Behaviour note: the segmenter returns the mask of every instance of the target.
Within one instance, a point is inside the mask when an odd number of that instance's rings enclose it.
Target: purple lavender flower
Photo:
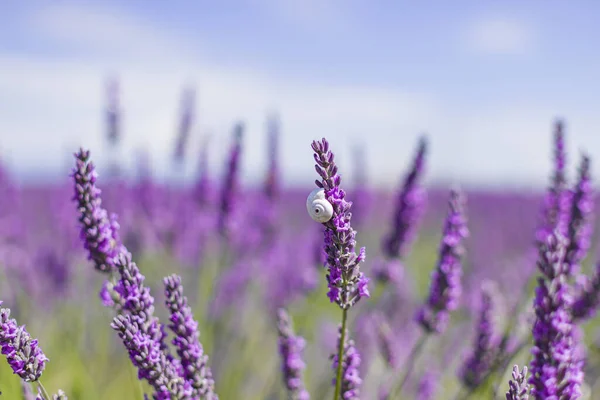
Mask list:
[[[583,363],[577,354],[578,348],[571,313],[572,299],[566,279],[566,272],[567,268],[564,259],[567,242],[557,229],[540,248],[538,266],[543,275],[538,278],[534,308],[536,318],[533,328],[533,335],[534,345],[532,349],[533,359],[530,366],[531,374],[529,382],[532,386],[532,395],[536,398],[576,399],[581,396],[581,384],[583,380]]]
[[[82,149],[75,154],[76,166],[72,174],[75,183],[73,200],[77,202],[80,215],[79,221],[82,225],[80,235],[89,254],[88,258],[94,261],[95,267],[98,271],[108,273],[113,269],[115,256],[119,253],[121,245],[118,233],[119,227],[114,214],[109,218],[107,211],[102,207],[101,192],[96,186],[97,174],[93,164],[90,160],[90,152]]]
[[[461,291],[461,278],[462,274],[461,257],[463,252],[462,241],[469,235],[463,210],[463,200],[458,191],[452,190],[450,194],[449,209],[443,232],[439,253],[438,263],[432,274],[429,296],[426,303],[417,314],[416,319],[427,332],[442,333],[445,329],[449,320],[449,313],[457,308]]]
[[[160,343],[152,337],[141,330],[141,326],[133,320],[132,315],[118,315],[113,320],[111,327],[117,331],[125,346],[128,351],[131,360],[134,366],[138,368],[138,379],[144,379],[148,381],[155,391],[153,398],[157,400],[165,400],[173,398],[179,399],[184,398],[191,398],[192,394],[192,389],[191,384],[178,375],[175,369],[161,349]]]
[[[512,380],[509,380],[509,390],[506,394],[506,400],[529,400],[529,395],[530,387],[527,381],[527,373],[528,371],[525,365],[520,373],[518,365],[514,365],[512,375]]]
[[[472,353],[466,360],[462,367],[460,374],[461,380],[466,387],[474,389],[480,385],[488,374],[496,360],[501,339],[494,326],[494,317],[497,312],[497,302],[495,288],[491,282],[484,282],[481,290],[482,304],[477,329],[477,334]]]
[[[192,311],[183,292],[181,277],[173,275],[164,278],[166,305],[170,313],[170,322],[169,327],[175,336],[172,342],[180,359],[184,379],[193,387],[193,396],[209,400],[219,400],[214,391],[214,383],[211,370],[208,366],[208,357],[204,352],[199,339],[198,323],[194,320]]]
[[[182,162],[185,156],[185,149],[186,149],[194,118],[195,94],[195,90],[192,88],[188,88],[183,91],[181,101],[181,110],[180,123],[177,134],[176,143],[174,154],[174,160],[177,162]]]
[[[131,258],[131,254],[124,248],[115,260],[115,266],[119,272],[120,278],[113,290],[117,293],[122,300],[120,312],[128,315],[131,324],[135,325],[141,333],[147,336],[158,343],[161,350],[165,353],[169,360],[172,360],[168,352],[168,348],[165,343],[166,333],[163,326],[154,314],[154,298],[150,293],[150,289],[144,285],[145,278]]]
[[[566,272],[567,276],[571,276],[578,273],[580,263],[585,256],[590,246],[592,230],[591,221],[591,216],[593,205],[593,197],[590,173],[590,159],[585,154],[582,158],[579,173],[579,178],[576,187],[571,195],[571,202],[570,219],[567,230],[568,245],[566,249],[565,262],[568,268]]]
[[[282,358],[281,366],[283,374],[284,382],[291,400],[309,400],[311,395],[306,391],[303,379],[303,371],[306,366],[302,358],[302,352],[306,344],[303,338],[295,335],[292,325],[290,317],[284,309],[279,309],[277,313],[277,323],[279,338],[279,352]]]
[[[220,211],[218,219],[218,230],[222,236],[227,236],[230,229],[229,223],[231,214],[234,208],[234,202],[237,195],[238,185],[239,166],[242,148],[242,142],[244,127],[243,123],[237,123],[234,128],[234,142],[230,151],[228,165],[225,177],[221,191],[220,202]]]
[[[324,249],[327,254],[327,263],[328,271],[327,278],[329,289],[328,296],[331,302],[335,302],[344,310],[348,309],[362,297],[369,297],[368,280],[360,270],[359,265],[365,258],[365,247],[361,248],[358,255],[355,253],[356,235],[350,224],[352,214],[350,210],[352,203],[345,200],[345,192],[340,188],[341,178],[337,171],[337,167],[334,161],[334,155],[329,149],[329,144],[324,137],[321,141],[312,141],[312,147],[316,163],[315,167],[322,180],[315,180],[317,186],[324,189],[325,198],[333,206],[333,217],[328,221],[324,223],[325,231]]]
[[[362,380],[359,375],[359,369],[361,362],[361,357],[354,345],[354,341],[349,338],[348,332],[346,332],[343,350],[342,363],[341,395],[344,400],[356,400],[360,399],[360,387],[362,384]],[[333,361],[332,367],[334,371],[338,369],[338,355],[336,353],[330,357]],[[341,335],[342,331],[340,326],[338,337],[338,343],[336,348],[340,348]],[[336,385],[336,380],[334,377],[332,384]]]
[[[25,326],[18,326],[16,320],[10,317],[10,309],[6,308],[0,308],[0,345],[1,351],[6,357],[7,361],[14,373],[18,375],[26,382],[32,382],[36,381],[41,377],[42,373],[45,368],[45,364],[48,359],[39,346],[37,339],[32,339],[28,332],[25,330]],[[0,300],[0,307],[2,302]]]
[[[555,123],[554,140],[554,170],[551,183],[544,201],[540,226],[536,233],[536,240],[538,245],[542,245],[548,236],[557,228],[563,236],[567,234],[569,215],[570,194],[566,188],[565,165],[564,123],[558,119]]]
[[[404,180],[403,186],[398,194],[392,230],[384,239],[382,246],[384,254],[389,258],[400,258],[406,255],[406,253],[415,235],[416,228],[424,207],[424,200],[425,194],[423,188],[419,185],[419,181],[422,177],[424,173],[424,164],[427,147],[426,137],[422,137],[419,142],[413,163],[411,168]]]

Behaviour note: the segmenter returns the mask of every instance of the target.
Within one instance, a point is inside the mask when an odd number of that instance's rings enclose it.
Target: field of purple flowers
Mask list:
[[[595,265],[593,208],[596,202],[592,186],[590,160],[584,155],[566,153],[562,123],[558,121],[548,139],[554,142],[554,154],[548,157],[549,183],[547,193],[489,192],[422,186],[433,144],[424,137],[415,145],[414,158],[398,176],[398,187],[376,192],[361,175],[360,159],[354,171],[338,171],[334,154],[340,144],[319,140],[305,145],[313,150],[316,182],[290,189],[279,174],[278,129],[269,130],[268,166],[262,187],[246,187],[240,183],[240,159],[244,154],[244,125],[234,126],[224,177],[208,172],[205,151],[193,186],[159,184],[143,163],[137,181],[128,181],[94,167],[94,153],[76,148],[71,170],[59,184],[20,187],[7,168],[0,169],[0,300],[0,346],[7,362],[0,365],[1,399],[213,399],[421,399],[594,399],[600,394],[600,347],[596,311],[600,303],[600,264]]]

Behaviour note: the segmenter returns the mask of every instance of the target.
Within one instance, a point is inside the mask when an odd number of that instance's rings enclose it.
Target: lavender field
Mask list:
[[[282,134],[275,123],[269,127],[264,157],[269,160],[262,185],[245,185],[240,179],[240,159],[244,157],[245,125],[234,125],[223,175],[214,174],[207,168],[208,145],[201,154],[199,172],[191,185],[160,183],[153,178],[151,166],[140,161],[136,180],[120,178],[117,165],[104,171],[94,166],[94,152],[75,148],[70,171],[56,184],[20,185],[5,166],[0,173],[0,262],[2,266],[0,345],[7,361],[0,365],[2,399],[82,399],[287,399],[594,399],[600,392],[600,360],[597,309],[600,303],[600,267],[596,267],[593,169],[589,157],[565,150],[563,122],[557,121],[546,137],[553,145],[553,154],[548,154],[548,188],[546,192],[463,190],[458,187],[426,187],[423,183],[434,146],[424,135],[413,147],[413,158],[389,190],[374,190],[362,174],[366,160],[356,155],[353,171],[337,169],[335,153],[343,144],[319,139],[305,146],[315,154],[305,160],[309,169],[316,163],[315,182],[299,187],[287,185],[280,172],[279,139]],[[118,116],[108,109],[108,127],[110,143],[118,145]],[[184,149],[188,131],[183,117],[178,150]]]

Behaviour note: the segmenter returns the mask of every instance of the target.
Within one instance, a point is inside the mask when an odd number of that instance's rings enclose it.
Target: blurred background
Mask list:
[[[557,1],[452,2],[371,2],[350,0],[298,1],[245,0],[221,3],[182,1],[165,3],[137,1],[33,1],[3,3],[0,7],[4,20],[0,37],[0,124],[2,156],[21,180],[62,179],[74,148],[83,145],[97,151],[97,164],[107,162],[104,114],[107,80],[118,80],[118,102],[123,111],[119,141],[123,170],[132,171],[134,150],[148,151],[159,178],[169,177],[182,94],[185,90],[195,90],[194,116],[186,150],[185,176],[189,179],[203,136],[212,136],[210,164],[218,172],[233,121],[242,119],[247,125],[243,179],[255,183],[265,166],[265,114],[278,111],[284,127],[281,142],[282,173],[289,184],[313,180],[309,140],[325,136],[336,146],[342,168],[348,169],[352,144],[365,145],[370,168],[369,181],[378,186],[394,183],[398,172],[410,158],[410,144],[423,131],[432,139],[429,181],[451,181],[467,185],[543,187],[547,174],[548,134],[553,117],[567,117],[568,142],[574,149],[587,148],[594,157],[600,150],[596,104],[600,92],[598,75],[600,54],[592,38],[599,34],[595,18],[600,5],[588,0],[575,5]]]
[[[306,384],[314,399],[332,398],[330,354],[335,345],[339,308],[327,300],[322,254],[322,228],[306,215],[305,200],[316,178],[311,140],[328,138],[353,207],[353,225],[368,255],[362,271],[372,278],[373,299],[360,302],[350,317],[351,336],[362,354],[363,399],[374,399],[397,376],[420,332],[412,317],[427,295],[431,271],[436,265],[450,186],[460,186],[466,195],[469,236],[466,247],[463,297],[447,334],[427,348],[407,385],[406,398],[447,399],[465,385],[457,374],[465,353],[472,349],[484,281],[493,281],[505,303],[496,313],[501,331],[515,306],[530,305],[535,275],[534,235],[544,192],[552,172],[553,123],[564,120],[568,187],[573,188],[582,150],[591,157],[593,178],[600,153],[600,113],[599,3],[591,1],[411,2],[341,0],[141,1],[42,1],[0,2],[0,299],[39,341],[50,360],[42,379],[51,392],[63,388],[72,399],[139,399],[143,389],[116,333],[109,326],[115,312],[102,306],[98,294],[104,278],[94,271],[81,242],[71,174],[79,147],[89,148],[98,172],[104,207],[118,214],[121,238],[134,257],[156,299],[157,314],[166,322],[162,276],[181,273],[222,400],[286,398],[277,348],[276,308],[288,308],[298,334],[306,338]],[[424,167],[415,184],[414,207],[422,211],[413,223],[418,233],[392,261],[400,261],[394,279],[377,277],[377,267],[390,261],[383,241],[393,228],[397,202],[421,137],[427,140]],[[585,325],[587,352],[585,396],[599,386],[600,366],[597,321]],[[21,398],[22,387],[5,362],[0,364],[0,389],[8,399]],[[490,398],[492,386],[500,399],[510,371],[505,367],[469,398]],[[582,270],[589,275],[597,254],[595,233]],[[529,338],[522,349],[510,359],[525,366],[529,361]],[[391,345],[382,346],[382,332],[389,328],[394,333]],[[430,397],[418,397],[423,384],[434,382]],[[227,236],[218,230],[222,217],[229,221]],[[231,209],[223,211],[225,198],[233,199]],[[521,326],[530,327],[526,307]],[[394,348],[396,363],[391,363],[388,348]]]

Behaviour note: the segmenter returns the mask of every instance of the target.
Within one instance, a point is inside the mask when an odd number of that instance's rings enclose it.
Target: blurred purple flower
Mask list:
[[[571,195],[571,202],[570,217],[567,232],[568,244],[566,249],[565,260],[567,267],[566,275],[571,276],[579,272],[579,265],[584,258],[590,246],[592,230],[591,217],[593,206],[593,195],[590,174],[590,159],[585,154],[582,158],[579,173],[579,178],[576,186]]]
[[[424,174],[424,165],[427,148],[427,142],[424,136],[419,141],[414,160],[410,170],[405,177],[403,185],[398,194],[391,232],[385,237],[382,246],[384,254],[389,258],[393,259],[404,257],[414,238],[418,223],[423,211],[425,199],[425,193],[419,182]]]
[[[438,263],[432,274],[429,295],[426,303],[421,308],[417,314],[416,319],[427,332],[442,333],[447,326],[449,319],[449,313],[457,308],[461,292],[461,278],[462,274],[461,257],[463,252],[462,241],[469,235],[463,209],[463,199],[458,191],[452,190],[450,194],[449,209],[443,232],[439,253]]]
[[[311,395],[306,391],[303,379],[303,371],[306,367],[302,357],[302,353],[306,344],[303,338],[295,335],[292,325],[290,317],[284,309],[279,309],[277,313],[277,323],[279,338],[279,351],[281,358],[281,365],[284,381],[290,400],[309,400]]]
[[[361,362],[361,357],[354,345],[354,341],[351,339],[346,331],[345,338],[346,338],[343,349],[342,366],[341,397],[345,400],[356,400],[360,399],[360,388],[362,384],[362,380],[359,374],[359,369]],[[338,355],[335,354],[330,357],[333,361],[332,368],[336,372],[338,365]],[[336,348],[340,348],[341,335],[342,331],[340,326],[338,334],[338,342]],[[335,377],[332,382],[335,387],[336,381]]]
[[[501,338],[498,331],[494,325],[494,319],[498,312],[497,301],[498,294],[495,287],[492,282],[483,282],[481,288],[481,299],[482,303],[478,323],[474,348],[470,349],[471,353],[466,359],[460,371],[460,377],[463,384],[467,387],[472,389],[477,388],[488,374],[495,363],[498,355],[499,347]]]
[[[196,94],[194,88],[185,88],[182,94],[181,101],[181,110],[179,126],[177,132],[175,149],[174,154],[174,160],[179,163],[183,162],[185,155],[185,151],[186,150],[194,119],[194,111]]]
[[[233,136],[234,134],[233,143],[229,155],[228,163],[224,179],[221,190],[220,201],[220,210],[218,220],[218,230],[221,235],[227,237],[231,229],[231,215],[234,210],[239,183],[239,166],[242,149],[242,142],[244,127],[243,123],[237,123],[234,128]]]

